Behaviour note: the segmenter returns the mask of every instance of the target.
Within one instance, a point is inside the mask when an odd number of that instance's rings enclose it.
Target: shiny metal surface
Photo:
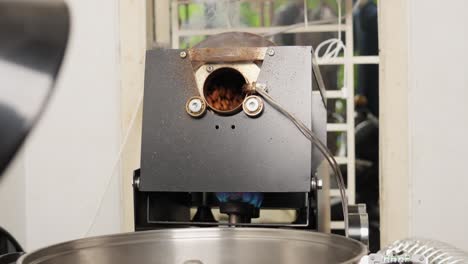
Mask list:
[[[369,244],[369,224],[368,217],[367,213],[350,213],[349,216],[349,237],[359,241],[363,243],[368,246]]]
[[[449,244],[440,241],[421,238],[409,238],[407,239],[399,240],[380,250],[376,255],[391,257],[392,256],[407,256],[412,259],[415,258],[421,258],[421,262],[431,264],[455,264],[468,263],[468,253]]]
[[[191,228],[189,229],[172,229],[107,236],[78,240],[52,246],[28,254],[18,260],[18,264],[52,264],[65,263],[70,264],[93,263],[105,264],[109,263],[116,264],[144,263],[161,264],[181,264],[185,263],[214,264],[246,263],[267,264],[283,263],[308,264],[358,263],[361,257],[367,253],[365,246],[359,242],[339,236],[305,231],[281,229],[241,228]]]
[[[350,238],[357,240],[368,246],[369,244],[369,222],[368,215],[366,209],[366,204],[359,204],[353,205],[348,206],[349,218],[349,229],[348,233]]]

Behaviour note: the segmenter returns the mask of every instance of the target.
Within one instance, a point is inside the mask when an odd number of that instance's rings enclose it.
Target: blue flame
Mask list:
[[[259,209],[263,201],[263,195],[262,193],[254,192],[218,192],[220,193],[216,193],[216,196],[220,203],[221,202],[228,202],[233,201],[249,203],[250,204]]]

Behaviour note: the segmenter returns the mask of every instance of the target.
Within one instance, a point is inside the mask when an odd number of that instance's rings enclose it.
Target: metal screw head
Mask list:
[[[322,180],[317,178],[318,177],[313,177],[311,180],[311,189],[314,190],[321,190],[323,186],[323,182]]]
[[[263,110],[263,100],[259,97],[255,95],[252,95],[245,98],[242,106],[245,113],[247,115],[251,117],[255,117],[259,115],[260,115]]]
[[[190,97],[186,104],[186,111],[190,116],[195,117],[199,117],[203,115],[205,113],[206,109],[206,104],[204,100],[200,97],[199,96]]]
[[[132,186],[137,189],[139,189],[140,185],[140,177],[135,177],[133,180]]]
[[[200,112],[200,111],[202,108],[202,104],[201,100],[197,99],[192,100],[189,104],[189,110],[192,112],[196,112],[194,113]]]
[[[180,54],[181,59],[182,58],[186,58],[187,56],[187,52],[185,51],[181,51]]]
[[[275,53],[274,49],[270,48],[267,50],[268,55],[270,56],[274,56],[275,54]]]
[[[210,65],[206,67],[207,72],[212,72],[214,68],[212,68],[214,67]]]
[[[249,112],[253,112],[257,111],[258,107],[259,109],[259,104],[258,100],[252,99],[254,98],[249,98],[247,102],[246,103],[246,108]]]

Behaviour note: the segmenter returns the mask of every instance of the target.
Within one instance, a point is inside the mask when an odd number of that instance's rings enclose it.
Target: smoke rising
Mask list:
[[[184,28],[193,29],[221,28],[237,28],[243,26],[241,22],[240,13],[240,5],[241,5],[239,0],[198,0],[191,2],[200,6],[201,10],[198,12],[191,14],[187,21],[183,26]]]

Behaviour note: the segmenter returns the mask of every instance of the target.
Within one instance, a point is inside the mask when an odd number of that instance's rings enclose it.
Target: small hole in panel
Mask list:
[[[219,125],[217,125],[216,124],[215,129],[219,129]]]
[[[237,127],[235,125],[231,125],[231,128],[234,129]]]

